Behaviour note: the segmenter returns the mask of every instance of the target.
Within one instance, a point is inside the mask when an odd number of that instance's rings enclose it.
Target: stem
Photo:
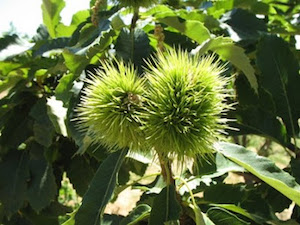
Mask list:
[[[170,159],[166,156],[162,154],[158,153],[157,152],[158,156],[162,171],[162,175],[167,185],[175,185],[175,180],[174,180],[172,172]]]
[[[192,202],[192,204],[189,204],[190,208],[192,208],[195,214],[195,221],[197,225],[205,225],[205,223],[201,210],[198,205],[197,205],[195,200],[194,195],[187,182],[182,178],[178,176],[174,178],[177,179],[181,181],[184,186],[186,186],[187,189],[190,195]]]
[[[134,9],[134,13],[132,19],[130,29],[130,31],[132,34],[136,26],[136,23],[139,18],[139,7],[135,8]]]

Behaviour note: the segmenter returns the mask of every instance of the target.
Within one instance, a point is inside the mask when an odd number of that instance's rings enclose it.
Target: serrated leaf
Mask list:
[[[291,175],[278,168],[273,162],[268,159],[264,157],[259,156],[255,153],[244,148],[244,147],[237,145],[223,142],[219,142],[216,146],[217,151],[224,155],[231,160],[236,163],[240,165],[259,178],[286,196],[300,206],[300,186]]]
[[[161,22],[169,26],[174,28],[180,32],[193,40],[194,40],[200,44],[204,41],[210,38],[210,33],[208,29],[202,24],[204,23],[194,20],[185,20],[181,22],[179,17],[175,16],[168,16],[170,17],[161,18],[157,19]]]
[[[9,46],[13,44],[16,44],[18,40],[18,35],[14,34],[8,34],[4,35],[4,36],[0,38],[0,51],[1,51]]]
[[[75,225],[96,225],[100,223],[106,205],[109,201],[113,193],[116,183],[117,175],[123,161],[127,153],[126,149],[121,151],[115,152],[108,156],[108,158],[101,164],[96,173],[92,181],[88,190],[84,196],[80,207],[75,217]]]
[[[218,54],[223,60],[227,60],[230,62],[244,73],[251,86],[255,91],[255,93],[258,93],[258,84],[257,79],[254,73],[254,68],[251,66],[249,58],[246,55],[241,47],[236,46],[230,38],[224,37],[218,37],[214,39],[211,39],[202,44],[197,50],[198,54],[202,54],[210,50]]]
[[[298,120],[300,116],[300,98],[298,94],[300,85],[299,66],[299,62],[289,48],[289,45],[280,38],[275,36],[264,36],[259,43],[257,49],[257,64],[261,72],[260,83],[263,88],[270,93],[275,104],[277,116],[281,117],[287,129],[288,135],[295,137],[299,132]]]
[[[250,225],[250,223],[243,220],[238,217],[234,214],[224,209],[216,207],[212,207],[207,211],[207,215],[215,224],[230,225],[246,225],[246,224]]]
[[[47,111],[46,99],[44,98],[37,101],[37,102],[32,108],[29,114],[35,121],[33,127],[34,136],[36,141],[40,144],[46,147],[49,147],[52,143],[52,139],[55,131],[53,126],[48,116]]]
[[[55,32],[56,27],[59,23],[61,18],[60,15],[60,13],[65,6],[65,4],[64,0],[43,0],[42,8],[43,16],[43,21],[46,26],[49,33],[52,38],[55,38],[56,36],[56,30]]]
[[[122,29],[117,40],[116,45],[116,54],[121,58],[126,61],[130,61],[139,66],[143,64],[143,58],[147,58],[149,56],[150,52],[150,48],[149,41],[148,37],[144,31],[140,29],[135,29],[133,34],[127,29]]]
[[[30,108],[30,105],[26,105],[23,103],[16,107],[11,110],[10,111],[10,112],[6,114],[5,118],[1,118],[1,122],[4,126],[1,132],[0,138],[0,142],[4,150],[7,147],[14,148],[12,149],[17,149],[20,144],[21,144],[33,135],[32,129],[33,121],[32,119],[28,117],[28,108]],[[21,93],[21,94],[20,98],[25,97],[24,93]],[[18,99],[17,102],[20,103],[19,100],[22,101],[21,99]]]
[[[78,25],[84,21],[86,21],[90,15],[89,10],[83,10],[79,11],[72,16],[72,20],[70,25],[68,26],[65,25],[61,23],[57,25],[56,30],[58,38],[59,37],[67,37],[71,36],[76,29]]]
[[[12,214],[16,213],[21,207],[26,198],[27,184],[29,177],[29,166],[28,168],[29,158],[27,152],[13,151],[8,154],[0,164],[0,200],[3,205],[5,213],[9,218]]]
[[[176,191],[174,185],[169,185],[162,189],[162,190],[154,200],[151,211],[149,221],[149,225],[164,225],[166,222],[175,221],[179,220],[181,209],[181,207],[176,198]]]
[[[259,37],[259,32],[265,32],[267,31],[267,27],[264,21],[260,19],[257,18],[255,14],[249,12],[249,11],[241,9],[233,9],[233,10],[227,13],[223,16],[221,20],[228,25],[226,28],[234,41],[247,40],[257,40]]]
[[[34,210],[38,212],[50,204],[51,201],[55,199],[55,196],[57,191],[57,187],[55,182],[55,178],[53,174],[53,170],[51,164],[47,163],[47,161],[43,158],[34,159],[30,160],[29,164],[30,170],[30,179],[27,192],[27,196],[30,204]]]
[[[60,38],[57,38],[49,40],[44,40],[37,42],[33,48],[32,49],[33,51],[32,56],[34,57],[41,56],[46,52],[57,49],[62,49],[68,46],[70,39],[71,38],[62,37],[58,37]]]
[[[218,204],[226,205],[230,205],[234,204],[234,205],[239,207],[241,211],[238,213],[243,214],[243,212],[247,212],[248,217],[250,216],[252,220],[254,220],[259,223],[263,223],[267,221],[272,219],[272,214],[270,210],[268,202],[266,200],[266,196],[262,197],[262,194],[258,188],[254,188],[248,187],[242,184],[234,184],[236,185],[220,183],[219,184],[208,186],[204,191],[204,197],[205,201],[212,203],[213,205]],[[267,193],[262,193],[265,195]],[[234,206],[231,207],[234,208]]]
[[[131,211],[129,215],[123,219],[120,223],[120,225],[132,225],[137,224],[137,223],[150,215],[151,207],[145,204],[140,204],[142,205],[138,205],[133,211]]]
[[[91,181],[95,174],[94,168],[90,165],[90,161],[86,156],[82,155],[84,156],[77,156],[71,159],[70,166],[67,170],[67,175],[76,191],[80,196],[83,196],[87,190]]]
[[[276,115],[275,104],[273,100],[271,95],[262,88],[259,89],[259,95],[255,94],[253,89],[251,89],[250,85],[243,76],[238,76],[235,82],[237,97],[239,104],[237,107],[236,114],[238,124],[234,124],[232,125],[240,130],[238,131],[231,131],[234,135],[239,134],[257,134],[262,136],[267,137],[279,143],[284,146],[288,146],[289,140],[288,135],[285,127],[280,118]]]
[[[34,211],[31,207],[27,207],[23,209],[22,210],[22,217],[28,219],[26,220],[30,221],[30,225],[60,225],[59,220],[59,216],[63,216],[71,210],[67,207],[62,205],[56,201],[54,201],[48,206],[46,208],[39,212]],[[19,224],[26,225],[22,223],[21,223]]]

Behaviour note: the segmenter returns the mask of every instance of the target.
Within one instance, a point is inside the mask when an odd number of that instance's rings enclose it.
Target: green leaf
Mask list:
[[[270,94],[263,89],[259,89],[259,95],[255,94],[253,88],[252,90],[248,81],[242,76],[238,76],[235,82],[237,97],[239,104],[236,110],[236,115],[238,124],[233,124],[232,126],[237,128],[240,130],[231,132],[235,135],[238,134],[257,134],[271,139],[284,146],[287,146],[288,142],[288,135],[285,127],[280,118],[276,114],[275,108],[275,104]]]
[[[56,201],[54,201],[48,206],[46,208],[39,212],[34,211],[31,207],[27,207],[22,209],[21,213],[22,217],[28,219],[26,220],[30,221],[30,225],[59,225],[59,216],[60,216],[64,215],[70,211],[70,208],[67,207],[62,205]],[[23,223],[19,223],[21,224],[23,225]]]
[[[229,225],[243,225],[247,224],[249,225],[251,224],[241,219],[234,214],[222,208],[215,207],[211,207],[207,212],[207,216],[216,224]]]
[[[246,55],[241,47],[236,46],[230,38],[224,37],[218,37],[214,39],[210,39],[203,44],[200,48],[196,50],[198,54],[202,54],[210,50],[218,54],[223,60],[227,60],[232,63],[232,64],[243,72],[247,78],[251,86],[255,91],[257,94],[258,92],[258,86],[257,79],[254,73],[254,68],[251,66],[249,58]]]
[[[207,13],[218,19],[227,11],[231,10],[234,6],[234,4],[235,0],[227,0],[225,1],[216,1],[212,6],[207,9]]]
[[[58,37],[68,37],[72,35],[75,30],[76,30],[78,25],[84,21],[86,21],[90,15],[89,10],[81,10],[83,11],[79,11],[72,16],[72,20],[70,25],[68,26],[65,25],[61,23],[58,24],[56,28],[56,32]]]
[[[83,156],[77,156],[71,159],[70,166],[67,170],[67,175],[76,191],[80,196],[83,196],[87,190],[92,179],[95,174],[95,172],[93,168],[90,164],[91,164],[91,159],[85,155],[81,155]]]
[[[60,13],[65,6],[65,4],[64,0],[43,0],[42,9],[43,17],[43,21],[46,26],[51,37],[54,38],[56,37],[56,32],[55,30],[57,25],[59,24],[61,17],[60,18]]]
[[[245,40],[256,40],[260,37],[259,32],[265,32],[267,31],[267,27],[264,21],[260,19],[257,18],[256,15],[249,12],[245,10],[239,9],[233,9],[233,10],[227,13],[223,16],[222,21],[223,22],[229,26],[226,27],[232,39],[236,41]]]
[[[300,83],[299,68],[299,62],[290,49],[288,43],[284,42],[281,38],[274,36],[264,36],[259,43],[257,49],[257,64],[261,72],[260,83],[263,88],[270,93],[275,104],[277,116],[281,117],[287,129],[288,135],[295,137],[299,132],[298,120],[300,116],[300,96],[298,95]]]
[[[31,49],[33,50],[32,57],[42,56],[44,53],[53,50],[58,49],[62,49],[68,46],[70,39],[71,38],[61,37],[59,38],[57,38],[49,40],[44,40],[37,42],[33,48]]]
[[[196,225],[213,225],[213,224],[206,216],[205,218],[203,213],[202,215],[201,209],[197,206],[199,205],[196,205],[190,204],[190,208],[192,208],[194,212],[195,216],[195,219]]]
[[[1,118],[0,122],[5,124],[1,131],[0,140],[0,142],[3,148],[1,151],[4,151],[5,148],[8,147],[15,149],[17,149],[19,145],[26,141],[27,139],[33,135],[32,128],[33,123],[32,119],[28,116],[28,112],[31,105],[27,103],[27,104],[23,102],[24,103],[14,107],[13,109],[6,113],[5,118]],[[24,93],[21,92],[19,97],[25,99],[23,98],[29,97],[23,92]],[[22,100],[18,98],[17,102],[20,103],[19,100],[22,102]],[[32,103],[31,102],[30,99],[28,102]]]
[[[299,158],[297,159],[292,159],[291,162],[291,167],[292,173],[298,183],[300,183],[300,160]]]
[[[149,225],[163,225],[167,222],[170,222],[179,220],[181,209],[181,207],[176,198],[176,191],[174,185],[169,185],[162,189],[162,190],[154,200],[151,212],[150,214]]]
[[[32,108],[29,114],[35,121],[33,127],[34,136],[36,141],[40,144],[46,147],[48,147],[52,144],[52,140],[54,135],[55,130],[48,116],[47,111],[46,99],[44,98],[37,101],[37,102]]]
[[[130,176],[130,172],[132,172],[139,176],[143,176],[146,170],[148,165],[132,158],[127,157],[127,158],[122,165],[121,169],[119,173],[119,184],[126,184],[129,180]]]
[[[112,153],[100,166],[97,171],[92,181],[88,190],[84,196],[80,207],[75,217],[75,225],[95,225],[100,223],[106,205],[109,201],[113,193],[116,183],[117,175],[123,161],[127,152],[126,150],[116,152]]]
[[[103,218],[100,224],[103,225],[119,225],[121,221],[123,218],[124,217],[112,214],[105,214],[104,213]]]
[[[15,151],[11,151],[3,160],[0,164],[0,200],[4,207],[5,214],[10,217],[15,213],[21,208],[26,197],[27,186],[27,182],[30,177],[28,164],[29,160],[28,154],[25,152]]]
[[[213,177],[222,176],[226,173],[234,171],[237,172],[243,172],[244,168],[229,160],[221,154],[220,153],[216,153],[213,158],[199,158],[194,164],[194,170],[193,174],[200,176],[206,175],[210,177],[212,177],[211,175],[213,175]]]
[[[151,207],[145,204],[140,204],[142,205],[138,205],[133,211],[131,211],[129,215],[123,219],[120,223],[120,225],[132,225],[137,224],[137,223],[150,215]]]
[[[57,100],[59,100],[63,101],[64,104],[67,104],[69,101],[72,95],[71,91],[70,91],[73,86],[73,82],[75,79],[75,77],[73,73],[69,73],[71,74],[66,74],[59,80],[59,84],[57,86],[55,90],[55,95]]]
[[[9,72],[18,68],[22,66],[22,64],[6,61],[0,61],[0,75],[2,76],[6,76]]]
[[[239,207],[243,212],[247,212],[249,216],[251,215],[251,219],[259,223],[263,223],[269,220],[273,219],[268,202],[266,200],[266,193],[261,193],[260,186],[254,188],[249,185],[247,186],[244,184],[234,184],[236,185],[220,183],[219,184],[208,186],[210,187],[205,188],[204,193],[204,200],[214,205],[216,204],[229,205],[233,204]]]
[[[4,80],[0,80],[0,100],[8,95],[9,95],[11,89],[12,89],[22,80],[24,80],[24,71],[27,75],[27,73],[26,69],[21,69],[19,70],[11,71],[5,78]]]
[[[254,221],[258,223],[261,221],[256,221],[254,217],[244,209],[235,205],[231,204],[214,204],[212,205],[217,207],[226,209],[235,213],[237,213]]]
[[[130,61],[139,66],[143,64],[144,60],[143,59],[148,57],[150,53],[150,48],[149,41],[148,37],[144,31],[140,29],[135,29],[133,34],[127,29],[122,29],[117,40],[116,45],[116,55],[126,61]]]
[[[30,179],[28,188],[27,192],[27,196],[30,204],[34,210],[38,212],[50,204],[51,201],[55,199],[57,188],[55,181],[55,178],[53,174],[53,170],[51,165],[43,158],[38,158],[30,160],[29,164],[30,170]]]
[[[9,46],[13,44],[17,44],[18,39],[18,35],[14,34],[8,34],[4,35],[4,36],[0,38],[0,51],[4,50],[5,49]]]
[[[273,162],[268,159],[264,157],[259,156],[255,153],[244,148],[244,147],[237,145],[223,142],[216,144],[217,151],[224,155],[231,160],[236,163],[240,165],[259,178],[292,200],[297,204],[300,205],[300,186],[291,175],[278,168]]]
[[[75,76],[76,77],[78,77],[82,72],[85,67],[89,62],[89,60],[84,56],[80,55],[76,55],[71,52],[68,50],[64,50],[63,54],[62,54],[64,58],[65,62],[65,63],[67,67]]]
[[[174,28],[180,32],[193,40],[194,40],[200,44],[211,37],[210,34],[209,30],[202,24],[204,23],[194,20],[189,20],[181,21],[179,20],[183,20],[176,16],[168,16],[170,17],[161,18],[157,19],[161,22],[169,26]]]

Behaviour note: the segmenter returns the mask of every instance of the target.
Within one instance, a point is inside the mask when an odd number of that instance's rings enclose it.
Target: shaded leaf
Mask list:
[[[227,13],[223,16],[221,20],[228,25],[227,29],[232,39],[236,41],[245,40],[257,40],[259,37],[259,32],[265,32],[267,31],[267,27],[264,21],[260,19],[259,19],[253,14],[245,10],[239,9],[233,9],[233,10]]]
[[[243,220],[238,217],[232,213],[224,209],[216,207],[212,207],[207,211],[207,215],[215,224],[230,225],[243,225],[248,224],[250,225],[250,223]]]
[[[261,72],[260,84],[264,89],[270,93],[275,104],[277,116],[281,117],[287,129],[289,135],[295,137],[299,132],[298,120],[300,116],[300,97],[298,94],[300,84],[299,67],[299,62],[289,48],[288,44],[284,42],[281,38],[274,36],[264,36],[259,43],[257,49],[257,64]]]
[[[291,162],[291,167],[292,173],[298,183],[300,183],[300,160],[298,159],[292,159]]]
[[[117,40],[116,45],[116,54],[121,58],[126,61],[130,61],[136,65],[139,66],[143,64],[143,59],[148,57],[150,53],[150,48],[149,41],[148,37],[144,31],[140,29],[135,29],[133,34],[127,29],[122,29]]]
[[[38,148],[34,151],[40,151],[40,153],[30,159],[29,163],[30,175],[30,181],[29,179],[27,194],[28,200],[33,209],[38,212],[40,211],[50,204],[51,201],[55,199],[56,194],[57,190],[57,187],[53,173],[52,165],[48,163],[45,159],[39,146],[35,146],[32,148]]]
[[[59,38],[57,38],[49,40],[44,40],[37,42],[35,46],[31,49],[33,50],[32,56],[35,57],[43,55],[46,52],[56,49],[62,49],[68,46],[70,39],[71,38],[61,37]]]
[[[176,193],[174,185],[169,185],[162,189],[162,190],[154,200],[149,220],[149,225],[163,225],[167,222],[175,221],[179,220],[181,209],[181,207],[176,198]]]
[[[151,207],[145,204],[140,204],[142,205],[138,205],[133,211],[131,211],[129,215],[123,219],[120,223],[120,225],[132,225],[137,224],[137,223],[150,215]]]
[[[213,206],[217,206],[217,207],[226,209],[235,213],[237,213],[250,219],[254,221],[255,221],[255,218],[252,217],[252,215],[242,208],[232,204],[213,204]]]
[[[52,140],[55,131],[53,126],[48,116],[47,111],[46,99],[44,98],[37,101],[37,102],[32,108],[29,114],[35,121],[34,126],[33,124],[33,129],[35,140],[40,144],[46,147],[48,147],[52,144]]]
[[[10,45],[15,44],[17,43],[18,37],[16,34],[10,34],[12,35],[7,34],[0,38],[0,51],[1,51],[6,48]]]
[[[28,168],[29,158],[26,152],[13,151],[8,154],[0,164],[0,200],[4,207],[5,214],[9,217],[13,214],[17,212],[22,206],[26,198],[27,184],[29,177],[29,166]]]
[[[70,208],[67,207],[62,205],[56,201],[54,202],[53,202],[48,206],[44,209],[38,213],[31,208],[27,207],[21,211],[22,213],[22,217],[28,219],[26,220],[30,221],[30,225],[60,225],[58,217],[64,215],[69,212],[70,212]],[[23,225],[23,223],[19,224]]]
[[[116,182],[117,174],[124,159],[127,151],[123,150],[111,154],[100,166],[97,171],[92,181],[88,190],[84,196],[80,207],[75,217],[75,225],[92,225],[99,224],[102,218],[104,210],[106,205],[109,201],[112,195]]]
[[[67,170],[67,175],[76,191],[80,196],[83,196],[87,190],[92,179],[95,173],[94,169],[93,168],[90,164],[91,163],[89,158],[84,155],[82,156],[77,156],[71,159],[70,166]]]
[[[292,176],[277,167],[273,162],[268,159],[264,157],[259,156],[253,152],[250,151],[241,146],[229,143],[221,142],[216,145],[218,152],[219,152],[236,163],[242,166],[250,172],[292,200],[297,204],[300,205],[300,186],[295,180]]]
[[[255,94],[253,89],[252,89],[247,81],[242,76],[238,76],[235,82],[237,94],[237,97],[239,104],[237,107],[236,115],[238,124],[231,125],[234,127],[236,127],[240,130],[237,132],[234,131],[230,133],[245,134],[256,134],[264,136],[269,138],[285,146],[289,145],[288,144],[288,137],[286,129],[284,125],[280,119],[276,114],[275,108],[275,104],[270,94],[263,89],[259,89],[259,95]]]

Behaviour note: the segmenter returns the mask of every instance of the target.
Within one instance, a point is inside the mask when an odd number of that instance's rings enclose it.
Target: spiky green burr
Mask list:
[[[93,142],[102,144],[110,149],[120,149],[128,147],[132,150],[138,150],[145,147],[143,144],[144,142],[144,136],[141,127],[141,114],[144,110],[143,101],[144,81],[138,77],[132,64],[128,66],[121,62],[114,61],[110,63],[106,62],[101,62],[101,69],[95,74],[91,76],[91,79],[87,79],[88,86],[83,91],[84,94],[81,100],[81,103],[78,108],[78,113],[79,121],[78,125],[80,129],[87,131]]]
[[[191,56],[185,51],[170,50],[165,53],[159,53],[155,64],[148,63],[149,68],[146,76],[148,80],[148,111],[146,115],[144,128],[150,145],[154,147],[158,153],[167,156],[175,156],[179,158],[204,156],[205,154],[213,151],[213,144],[219,135],[219,131],[225,126],[223,121],[221,115],[226,107],[224,100],[226,96],[224,92],[226,80],[220,76],[224,69],[215,59],[213,56],[204,57],[196,56]]]

